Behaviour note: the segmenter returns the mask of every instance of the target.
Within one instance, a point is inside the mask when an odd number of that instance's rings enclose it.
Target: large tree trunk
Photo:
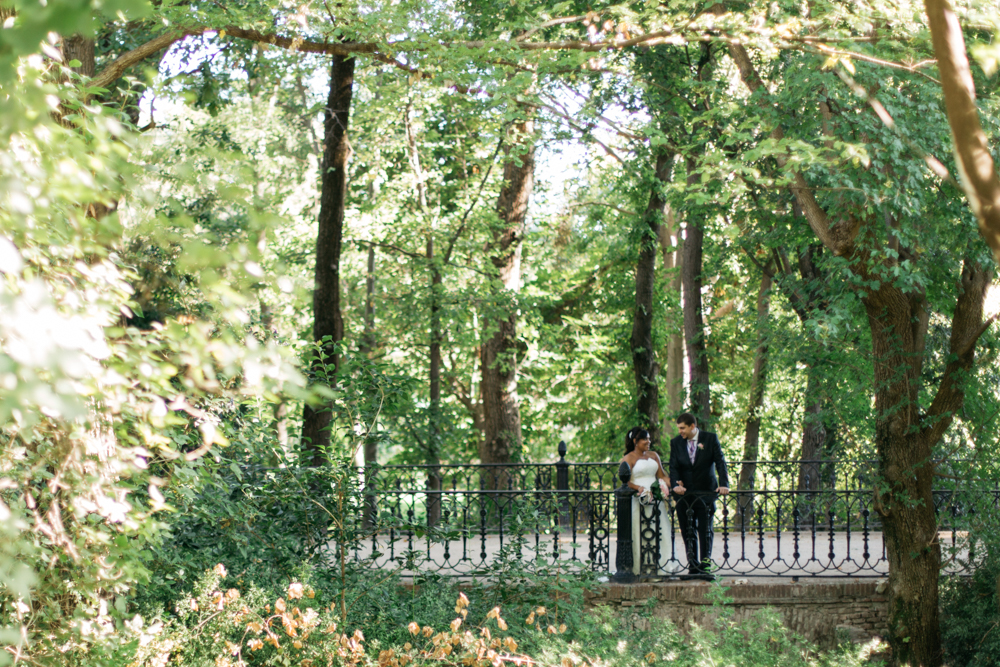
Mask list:
[[[650,197],[641,227],[641,238],[635,276],[635,297],[636,301],[631,339],[633,366],[636,384],[637,412],[648,427],[652,445],[658,445],[660,440],[659,395],[658,381],[659,365],[656,359],[653,337],[653,321],[655,286],[655,264],[660,227],[660,221],[665,205],[660,189],[669,182],[673,155],[661,154],[656,159],[655,174]]]
[[[682,269],[684,329],[688,356],[690,385],[689,390],[689,402],[692,412],[697,418],[700,426],[707,428],[710,423],[711,409],[708,359],[701,292],[702,288],[704,222],[693,215],[688,215],[686,222]],[[701,177],[695,173],[696,160],[687,157],[688,185],[695,186]]]
[[[481,462],[485,464],[510,462],[521,450],[521,428],[516,377],[517,369],[516,308],[512,298],[519,288],[520,274],[521,244],[528,205],[533,186],[534,168],[533,121],[527,120],[517,126],[519,140],[525,143],[507,148],[504,169],[504,182],[498,198],[497,211],[500,220],[489,251],[500,282],[499,301],[509,300],[506,307],[489,309],[483,316],[484,340],[482,348],[482,391],[485,433],[480,453]],[[496,488],[503,485],[503,474],[493,477],[487,485]]]
[[[350,150],[347,133],[353,89],[355,58],[334,56],[331,68],[330,86],[324,124],[324,150],[321,174],[321,196],[316,251],[315,283],[313,297],[313,336],[315,341],[321,344],[327,356],[326,373],[335,375],[340,362],[333,346],[343,339],[343,324],[340,300],[340,260],[347,186],[347,166]],[[329,447],[332,413],[327,405],[314,407],[307,405],[303,413],[302,445],[308,461],[313,465],[322,465],[325,460],[325,450]],[[317,360],[311,369],[314,374],[321,370],[322,362]]]
[[[670,334],[666,342],[666,368],[663,385],[667,394],[667,408],[672,420],[682,412],[684,367],[684,352],[683,323],[679,331]],[[682,288],[682,242],[673,211],[668,207],[665,213],[664,222],[660,229],[660,239],[663,271],[667,275],[671,275],[668,288],[680,296]],[[678,304],[682,299],[678,298]]]
[[[889,565],[889,632],[894,654],[894,664],[932,667],[942,664],[937,596],[940,565],[940,546],[936,538],[937,526],[933,510],[931,444],[928,439],[914,433],[919,427],[919,407],[912,359],[906,357],[924,350],[915,350],[911,328],[912,314],[905,296],[898,290],[886,288],[869,294],[864,300],[871,331],[875,368],[876,404],[875,438],[882,480],[888,487],[885,492],[875,491],[876,508],[881,510]]]
[[[766,271],[762,273],[757,302],[757,346],[755,352],[749,404],[747,412],[742,464],[738,479],[739,501],[740,510],[734,520],[738,525],[742,525],[744,516],[752,511],[756,464],[759,457],[760,431],[762,422],[761,413],[763,406],[768,370],[770,334],[768,330],[770,295],[772,284],[772,275]]]
[[[976,342],[984,330],[983,307],[991,272],[967,259],[963,266],[958,297],[952,320],[949,361],[931,406],[922,416],[918,398],[926,331],[925,303],[883,282],[879,290],[867,294],[864,301],[871,331],[875,366],[876,410],[875,435],[880,477],[884,486],[875,490],[876,509],[881,513],[889,564],[889,631],[894,664],[933,667],[943,664],[938,612],[938,587],[941,559],[932,491],[934,467],[931,457],[934,449],[964,401],[963,377],[973,366]]]

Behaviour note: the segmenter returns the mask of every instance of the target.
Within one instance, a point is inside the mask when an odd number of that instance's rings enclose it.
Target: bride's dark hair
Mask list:
[[[635,448],[635,441],[643,439],[650,439],[649,431],[640,427],[631,428],[626,435],[625,455],[631,453]]]

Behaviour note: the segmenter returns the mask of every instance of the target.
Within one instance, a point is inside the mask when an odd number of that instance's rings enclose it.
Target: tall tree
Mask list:
[[[894,279],[903,263],[922,259],[915,249],[902,246],[892,254],[877,252],[879,235],[887,232],[874,212],[854,207],[834,207],[820,202],[802,172],[790,170],[791,189],[812,233],[855,276],[855,288],[866,312],[873,350],[875,398],[874,428],[879,478],[874,491],[876,509],[881,516],[889,562],[889,637],[894,663],[936,667],[942,663],[938,600],[941,555],[932,491],[934,468],[931,454],[963,404],[965,379],[974,364],[977,343],[989,322],[983,323],[983,305],[991,273],[977,258],[974,247],[961,248],[964,258],[955,278],[958,288],[950,313],[951,328],[945,363],[929,404],[923,408],[920,399],[927,348],[927,300],[919,284]],[[770,104],[768,91],[743,45],[732,44],[729,49],[744,82],[761,108]],[[779,143],[785,136],[783,124],[775,123],[769,137]],[[788,165],[788,154],[778,152],[773,157],[782,170]]]
[[[682,404],[684,369],[684,351],[683,324],[681,319],[681,326],[673,327],[665,342],[665,353],[666,365],[662,385],[665,389],[667,398],[666,402],[668,413],[672,416],[676,416],[682,412]],[[668,205],[664,217],[664,223],[660,227],[660,241],[663,272],[667,279],[668,290],[676,295],[677,303],[681,303],[683,254],[682,239],[672,207]]]
[[[689,407],[702,427],[708,427],[711,416],[710,371],[702,299],[703,271],[704,219],[697,213],[686,217],[682,272],[684,329],[689,369]],[[689,187],[699,186],[701,178],[697,171],[695,157],[686,157],[688,171],[687,182]]]
[[[748,405],[746,414],[744,444],[742,457],[743,461],[738,477],[738,489],[743,492],[753,490],[755,486],[756,463],[759,458],[761,425],[769,362],[770,344],[769,320],[771,291],[773,283],[773,261],[762,268],[757,298],[757,312],[756,323],[757,337]],[[741,524],[752,505],[752,494],[740,494],[739,501],[741,510],[733,520]]]
[[[521,423],[517,384],[517,313],[516,294],[520,287],[522,246],[528,206],[534,183],[534,122],[529,118],[516,124],[511,131],[512,142],[505,147],[503,182],[496,204],[497,221],[488,251],[497,276],[493,289],[499,303],[483,315],[482,378],[481,385],[485,432],[480,451],[480,461],[485,464],[510,462],[521,450]]]
[[[376,257],[375,247],[372,243],[368,248],[367,257],[366,281],[364,315],[364,332],[361,339],[360,352],[370,359],[375,355],[377,340],[375,325],[375,279]],[[363,458],[366,487],[374,477],[372,471],[378,463],[378,439],[373,425],[367,431],[363,445]],[[364,527],[370,527],[373,523],[376,512],[375,497],[372,495],[367,497],[364,505],[362,522]]]
[[[326,360],[316,359],[313,363],[313,373],[325,368],[335,374],[340,363],[335,346],[343,339],[344,330],[340,295],[341,252],[347,191],[347,170],[350,148],[347,134],[353,91],[355,58],[336,54],[332,60],[327,106],[324,110],[324,148],[321,172],[321,191],[316,250],[315,282],[313,296],[313,338],[322,348]],[[302,444],[313,465],[321,465],[325,459],[325,450],[329,447],[332,413],[329,407],[306,405],[303,413]]]
[[[820,468],[816,461],[822,457],[827,435],[823,415],[826,399],[822,387],[827,364],[817,342],[811,340],[806,347],[807,352],[803,361],[807,369],[800,453],[800,462],[797,489],[801,491],[814,491],[819,488]],[[779,265],[784,278],[781,283],[786,289],[786,294],[804,329],[810,321],[828,315],[829,304],[824,290],[830,277],[820,270],[817,261],[822,252],[822,246],[810,243],[797,254],[798,285],[792,285],[788,278],[795,270],[784,251],[778,253]]]
[[[425,228],[425,256],[429,270],[429,284],[428,289],[430,308],[428,339],[429,363],[428,373],[429,387],[428,426],[425,445],[426,451],[426,463],[430,464],[426,482],[428,494],[427,520],[429,525],[436,525],[440,518],[441,508],[440,498],[441,482],[439,465],[441,461],[441,386],[442,354],[441,301],[443,290],[443,277],[441,271],[440,258],[435,257],[435,231],[432,218],[429,214],[425,178],[421,164],[416,135],[411,120],[411,108],[409,103],[404,111],[404,121],[410,165],[414,175],[417,203]]]
[[[659,364],[656,359],[653,335],[653,322],[656,279],[655,265],[662,218],[666,202],[661,190],[669,182],[674,156],[664,152],[656,156],[649,200],[640,223],[639,255],[635,272],[635,306],[631,339],[631,349],[636,386],[637,412],[649,428],[652,445],[660,444],[659,392]]]

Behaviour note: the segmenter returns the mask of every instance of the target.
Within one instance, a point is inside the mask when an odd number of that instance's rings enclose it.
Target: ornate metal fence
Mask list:
[[[560,442],[558,462],[548,464],[388,466],[357,472],[364,481],[365,528],[349,547],[355,558],[381,568],[396,569],[406,574],[435,572],[443,575],[472,576],[518,567],[541,571],[588,569],[620,579],[686,576],[689,564],[676,510],[638,512],[638,525],[632,526],[634,492],[627,487],[627,465],[620,473],[618,464],[568,463],[565,444]],[[691,493],[691,513],[699,503],[713,511],[714,523],[710,568],[720,575],[747,577],[879,577],[889,571],[880,520],[874,508],[871,487],[874,477],[869,461],[733,461],[729,475],[734,481],[744,465],[754,466],[753,487],[718,498]],[[996,485],[989,488],[936,490],[934,498],[950,572],[962,572],[971,556],[964,541],[971,509],[986,500],[993,507],[1000,507]]]

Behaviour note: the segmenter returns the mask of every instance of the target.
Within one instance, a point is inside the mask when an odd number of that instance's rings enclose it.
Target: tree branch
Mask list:
[[[836,67],[835,74],[857,95],[865,99],[874,112],[887,128],[891,130],[919,157],[924,160],[928,167],[934,174],[957,187],[961,188],[960,184],[953,178],[947,168],[934,156],[928,153],[899,130],[891,116],[879,100],[872,95],[847,73]]]
[[[793,172],[793,183],[788,186],[801,207],[810,227],[820,240],[837,256],[849,256],[854,251],[854,240],[860,228],[860,221],[852,216],[832,225],[826,212],[817,202],[811,188],[799,172]],[[731,56],[736,63],[744,83],[752,93],[766,87],[753,65],[745,48],[738,44],[730,44],[729,49]],[[776,142],[784,139],[784,133],[781,126],[777,124],[770,135]],[[780,168],[785,169],[789,159],[780,153],[773,156]],[[761,97],[760,104],[767,104],[766,100]]]
[[[947,116],[952,130],[956,160],[962,185],[971,206],[976,215],[982,236],[994,254],[995,260],[1000,264],[1000,179],[997,175],[986,136],[981,126],[975,101],[975,90],[964,40],[958,20],[947,0],[924,0],[940,75]]]
[[[219,32],[220,36],[229,35],[255,42],[277,46],[287,50],[308,53],[319,53],[344,57],[359,54],[374,54],[380,51],[376,43],[340,42],[320,42],[308,40],[300,36],[292,37],[287,37],[269,33],[265,33],[252,29],[246,29],[235,26],[227,26]]]
[[[594,206],[610,208],[625,215],[632,216],[636,216],[640,215],[637,212],[625,209],[607,202],[593,201],[582,201],[569,204],[568,208],[572,209],[587,206]]]
[[[501,133],[501,137],[493,154],[490,159],[489,164],[480,183],[476,196],[466,210],[457,229],[450,239],[444,255],[443,263],[449,263],[451,255],[458,240],[463,232],[469,216],[474,208],[479,202],[481,198],[483,190],[498,155],[503,145],[506,134],[506,125],[504,129]]]
[[[187,36],[200,34],[208,30],[207,28],[193,28],[188,30],[170,32],[155,38],[136,48],[120,56],[108,65],[89,82],[89,86],[103,88],[107,88],[117,80],[131,67],[159,51],[168,47]]]
[[[990,284],[991,271],[966,257],[963,264],[961,280],[961,291],[957,299],[951,323],[950,357],[937,392],[927,413],[921,433],[931,442],[937,442],[951,424],[955,411],[961,407],[964,397],[965,374],[973,367],[976,345],[979,338],[992,323],[996,316],[983,321],[983,313],[986,291]]]

